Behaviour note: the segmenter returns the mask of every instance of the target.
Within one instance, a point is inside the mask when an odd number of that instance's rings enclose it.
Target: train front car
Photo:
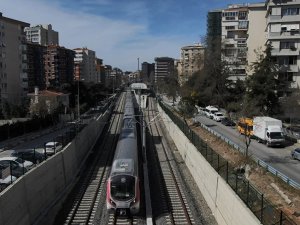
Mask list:
[[[124,114],[123,123],[120,134],[111,171],[110,176],[107,183],[107,210],[116,210],[120,215],[135,214],[139,213],[140,207],[140,193],[138,171],[138,148],[137,143],[136,122],[134,114],[134,108],[132,98],[130,93],[127,93]]]

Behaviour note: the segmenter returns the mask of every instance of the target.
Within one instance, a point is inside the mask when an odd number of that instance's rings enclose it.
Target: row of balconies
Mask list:
[[[268,35],[268,39],[272,40],[275,39],[300,39],[300,34],[299,30],[294,30],[292,31],[286,31],[282,32],[284,31],[278,32],[269,32]]]
[[[291,46],[290,49],[283,49],[277,48],[273,48],[271,52],[272,56],[298,56],[299,54],[299,49],[295,48],[297,47]]]
[[[269,15],[267,21],[267,23],[272,23],[287,22],[291,22],[300,21],[300,15],[288,15],[284,16],[280,15]]]

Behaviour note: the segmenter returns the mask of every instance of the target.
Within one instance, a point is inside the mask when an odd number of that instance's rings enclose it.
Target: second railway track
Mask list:
[[[159,208],[155,214],[156,218],[154,218],[157,224],[195,224],[184,193],[182,189],[183,187],[179,178],[178,177],[177,167],[167,143],[164,138],[162,131],[159,125],[159,122],[155,120],[156,116],[155,112],[156,106],[151,97],[149,100],[149,110],[145,112],[147,112],[147,120],[149,132],[151,137],[149,141],[152,141],[152,148],[155,152],[151,153],[156,156],[156,157],[159,162],[159,166],[160,170],[156,169],[151,164],[150,172],[152,169],[156,170],[155,175],[150,177],[161,176],[161,180],[157,182],[161,185],[159,186],[160,197],[156,197],[156,198],[161,200],[154,200],[152,208]],[[151,162],[153,163],[153,159]],[[159,187],[155,187],[156,189]]]

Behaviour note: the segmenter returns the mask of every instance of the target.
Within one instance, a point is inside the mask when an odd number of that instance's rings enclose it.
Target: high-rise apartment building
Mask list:
[[[86,48],[76,48],[75,50],[74,48],[75,54],[74,62],[75,66],[75,79],[77,80],[81,80],[85,82],[91,82],[96,83],[97,81],[96,66],[95,62],[96,58],[95,51],[90,50]]]
[[[154,81],[154,77],[155,65],[154,63],[143,62],[142,65],[142,78],[143,82],[150,84],[153,84]]]
[[[58,32],[52,30],[52,25],[50,24],[46,24],[48,25],[37,25],[33,27],[27,27],[23,30],[26,32],[26,36],[27,42],[29,42],[46,46],[49,45],[59,45],[59,41]]]
[[[240,4],[236,5],[229,5],[227,9],[222,10],[222,59],[227,63],[230,73],[229,80],[235,80],[239,79],[244,80],[246,77],[247,55],[247,43],[249,22],[248,17],[248,4]]]
[[[181,64],[182,64],[180,73],[179,74],[179,81],[181,84],[185,82],[196,72],[202,69],[204,65],[204,60],[205,48],[200,44],[194,44],[196,45],[185,46],[181,48]]]
[[[40,90],[44,90],[46,88],[45,71],[44,54],[45,56],[47,48],[46,46],[38,45],[40,44],[27,43],[27,64],[28,84],[28,91],[30,92],[34,92],[35,88],[37,86]]]
[[[26,97],[28,92],[28,86],[27,67],[26,60],[27,62],[26,47],[26,37],[24,32],[24,28],[30,26],[30,24],[25,22],[20,21],[5,17],[4,18],[0,12],[0,80],[0,105],[2,105],[6,102],[14,104],[21,104]]]
[[[213,11],[209,11],[207,15],[207,30],[206,45],[207,43],[206,52],[208,52],[210,54],[215,53],[215,57],[219,56],[220,57],[221,56],[217,54],[221,52],[221,46],[222,26],[222,10],[211,10]]]
[[[156,57],[155,60],[155,83],[159,82],[160,81],[164,82],[164,78],[171,77],[169,76],[174,76],[175,69],[174,64],[174,60],[173,58],[165,57]]]
[[[279,79],[287,83],[289,88],[299,88],[300,84],[300,73],[299,69],[300,65],[300,30],[299,26],[300,16],[300,0],[290,0],[280,1],[270,0],[266,0],[267,11],[266,15],[267,21],[267,29],[268,34],[267,38],[269,43],[273,46],[272,55],[275,57],[280,69]],[[278,93],[284,95],[287,93]]]
[[[67,83],[71,83],[73,82],[74,74],[74,57],[75,53],[73,50],[67,49],[66,48],[55,45],[51,45],[47,46],[47,51],[45,55],[44,54],[45,70],[45,78],[46,86],[47,88],[51,87],[55,87],[57,88],[61,86],[62,84]]]

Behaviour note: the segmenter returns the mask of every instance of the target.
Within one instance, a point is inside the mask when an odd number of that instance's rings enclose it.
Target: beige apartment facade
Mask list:
[[[0,104],[2,107],[5,102],[18,105],[26,98],[28,91],[28,83],[26,57],[26,37],[24,32],[24,28],[30,26],[30,24],[25,22],[20,21],[5,17],[0,13],[0,77]]]
[[[247,56],[247,43],[249,22],[248,15],[248,4],[236,4],[234,5],[228,5],[227,9],[222,10],[222,40],[221,38],[222,46],[222,53],[221,57],[226,63],[230,74],[229,79],[234,81],[238,79],[243,80],[246,78]]]
[[[246,69],[247,75],[251,75],[253,73],[252,68],[253,63],[258,61],[258,54],[265,50],[265,45],[267,41],[267,33],[266,28],[267,24],[265,16],[266,14],[266,8],[265,3],[256,3],[252,4],[248,4],[248,15],[249,25],[248,29],[247,48],[248,48],[247,53],[247,65]]]

